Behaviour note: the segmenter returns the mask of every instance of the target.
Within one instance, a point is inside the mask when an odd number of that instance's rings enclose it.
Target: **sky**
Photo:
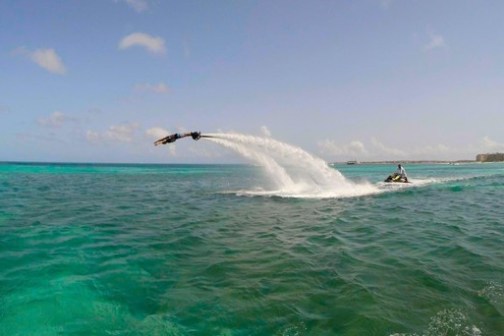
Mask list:
[[[0,161],[166,163],[234,163],[242,160],[233,153],[205,140],[182,139],[171,145],[156,147],[152,143],[158,138],[173,132],[198,131],[205,133],[231,132],[268,137],[299,147],[329,162],[389,160],[451,160],[474,159],[477,153],[504,152],[504,19],[504,2],[463,0],[365,0],[359,1],[337,0],[196,1],[142,0],[0,0]]]

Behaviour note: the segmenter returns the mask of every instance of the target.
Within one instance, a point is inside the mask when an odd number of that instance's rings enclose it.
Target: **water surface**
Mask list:
[[[406,165],[412,185],[387,185],[381,182],[395,167],[380,165],[335,166],[349,182],[370,184],[378,191],[357,197],[308,197],[256,193],[268,189],[268,179],[260,167],[243,165],[125,165],[0,163],[0,335],[415,335],[504,335],[504,209],[504,164]]]

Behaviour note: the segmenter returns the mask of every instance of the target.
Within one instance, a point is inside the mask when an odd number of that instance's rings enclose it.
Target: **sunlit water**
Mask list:
[[[385,165],[330,166],[337,181],[329,194],[324,190],[305,189],[287,190],[264,169],[255,165],[102,165],[0,164],[0,335],[399,335],[403,336],[466,335],[504,336],[504,164],[406,165],[412,185],[391,185],[380,182],[396,167]],[[348,191],[354,184],[370,191],[351,198]],[[298,175],[289,174],[296,184]]]

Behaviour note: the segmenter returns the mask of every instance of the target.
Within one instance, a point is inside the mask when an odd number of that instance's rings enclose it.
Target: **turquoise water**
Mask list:
[[[504,335],[504,164],[406,165],[412,185],[388,185],[380,182],[396,167],[384,165],[333,166],[352,182],[370,184],[375,190],[359,197],[339,197],[337,192],[331,197],[284,197],[254,192],[269,187],[260,167],[241,165],[130,165],[26,164],[0,163],[0,335],[402,335]]]

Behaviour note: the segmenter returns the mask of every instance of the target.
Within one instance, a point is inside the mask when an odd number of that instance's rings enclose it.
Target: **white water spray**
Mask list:
[[[379,192],[376,187],[368,183],[357,184],[348,180],[338,171],[329,167],[325,161],[308,153],[300,148],[273,139],[233,133],[217,133],[213,134],[204,134],[210,136],[206,139],[233,150],[254,163],[262,167],[274,186],[274,190],[252,191],[245,192],[248,194],[275,195],[289,197],[312,197],[316,198],[331,197],[348,197],[369,194]]]

